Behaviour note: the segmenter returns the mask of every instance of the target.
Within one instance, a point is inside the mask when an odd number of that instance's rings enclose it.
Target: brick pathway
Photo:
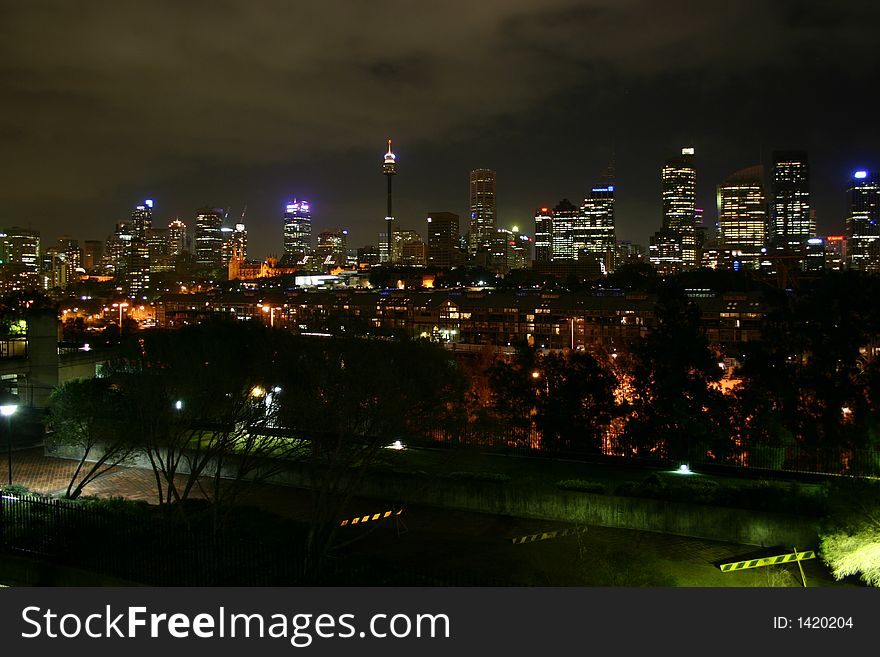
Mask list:
[[[44,455],[43,447],[12,452],[13,483],[24,486],[35,492],[48,495],[63,495],[77,466],[77,461]],[[83,494],[101,497],[122,497],[156,503],[157,499],[156,483],[152,471],[136,468],[116,467],[92,482],[85,487]],[[7,483],[8,462],[5,452],[0,459],[0,481]]]

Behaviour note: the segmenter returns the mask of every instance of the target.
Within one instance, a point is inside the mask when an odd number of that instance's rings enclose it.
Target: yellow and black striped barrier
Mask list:
[[[384,512],[380,512],[357,517],[350,519],[345,519],[341,521],[339,526],[341,527],[381,520],[394,516],[400,516],[403,510],[402,508],[397,510],[389,510]]]
[[[816,556],[814,551],[805,551],[799,552],[796,551],[786,554],[725,564],[720,565],[721,572],[730,572],[773,565],[794,562],[799,562],[805,560],[814,559]]]
[[[512,538],[508,539],[515,545],[556,538],[572,535],[585,532],[587,529],[577,528],[569,528],[567,529],[557,530]]]

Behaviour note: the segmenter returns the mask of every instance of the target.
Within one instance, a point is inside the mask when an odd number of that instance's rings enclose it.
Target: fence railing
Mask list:
[[[557,458],[584,459],[614,462],[652,463],[686,462],[691,465],[698,464],[723,466],[733,468],[812,474],[856,476],[880,476],[880,450],[793,445],[783,446],[756,445],[750,446],[727,445],[723,451],[699,443],[685,446],[679,453],[671,453],[661,446],[653,450],[628,448],[621,439],[623,434],[604,435],[591,440],[547,441],[535,426],[480,426],[473,423],[452,427],[434,428],[423,433],[428,439],[439,445],[468,447],[527,456],[552,456]]]
[[[290,521],[286,532],[271,528],[258,534],[254,532],[216,531],[207,522],[197,526],[163,514],[154,508],[148,513],[91,508],[78,502],[32,496],[0,495],[0,550],[106,575],[141,584],[160,586],[288,586],[302,584],[359,585],[503,585],[468,574],[436,571],[429,566],[413,569],[375,559],[342,554],[327,558],[318,578],[307,579],[305,573],[305,525]]]

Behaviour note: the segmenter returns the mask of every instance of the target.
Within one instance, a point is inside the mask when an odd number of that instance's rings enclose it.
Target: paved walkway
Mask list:
[[[12,452],[13,471],[12,476],[13,483],[24,486],[35,492],[48,495],[64,495],[77,465],[77,461],[46,456],[42,447]],[[142,500],[153,503],[157,502],[156,482],[152,472],[136,468],[116,467],[88,485],[82,494],[103,497],[123,497],[135,500]],[[3,483],[7,483],[8,463],[5,452],[0,459],[0,471]]]

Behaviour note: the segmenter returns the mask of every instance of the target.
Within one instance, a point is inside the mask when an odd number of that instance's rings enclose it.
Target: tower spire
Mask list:
[[[388,139],[388,149],[384,157],[382,170],[387,180],[387,209],[386,216],[387,262],[390,264],[393,260],[393,229],[392,190],[392,178],[397,173],[396,156],[392,150],[392,141],[390,137]]]

